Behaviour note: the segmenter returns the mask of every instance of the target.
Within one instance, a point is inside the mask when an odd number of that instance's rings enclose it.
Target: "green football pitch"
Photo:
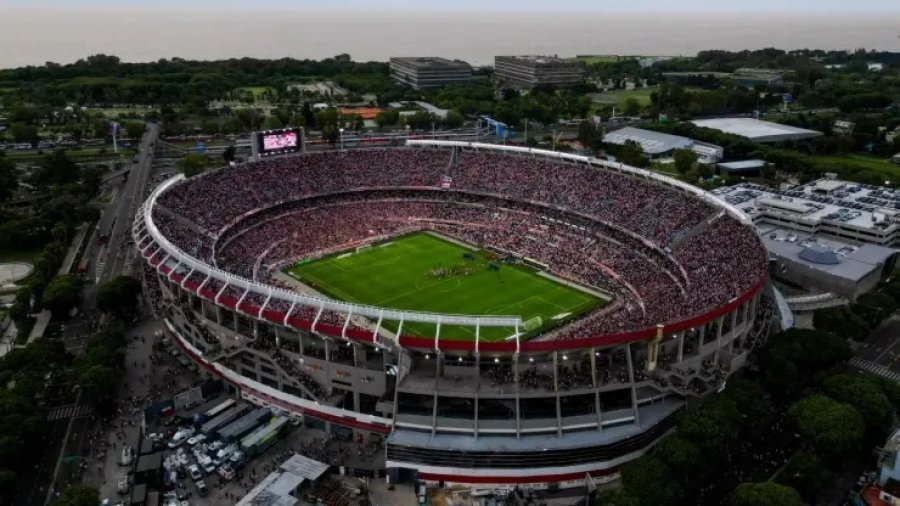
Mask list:
[[[309,262],[301,262],[285,269],[287,273],[307,285],[333,298],[351,302],[404,310],[475,315],[515,315],[535,326],[520,330],[526,338],[591,310],[604,303],[604,299],[538,275],[534,269],[520,264],[510,265],[492,257],[489,252],[473,250],[427,233],[416,233],[357,251],[349,251]],[[475,339],[475,328],[441,325],[440,338]],[[500,341],[514,334],[514,328],[480,328],[479,338],[486,341]],[[404,322],[402,335],[435,336],[435,325]],[[381,322],[385,328],[396,332],[398,322]]]

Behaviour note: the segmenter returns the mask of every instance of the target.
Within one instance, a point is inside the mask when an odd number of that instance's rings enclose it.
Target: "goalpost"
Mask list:
[[[371,243],[367,243],[369,244],[366,244],[359,246],[356,247],[355,252],[358,253],[367,249],[373,248]]]

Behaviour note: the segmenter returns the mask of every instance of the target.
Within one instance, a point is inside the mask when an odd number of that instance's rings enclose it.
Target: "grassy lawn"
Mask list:
[[[824,171],[831,171],[841,173],[848,169],[853,169],[869,171],[879,174],[884,180],[889,180],[895,185],[900,178],[900,167],[896,164],[891,163],[888,158],[862,154],[843,154],[841,155],[823,155],[811,156],[810,159],[821,167]]]
[[[264,86],[250,86],[238,88],[238,92],[239,91],[251,94],[256,98],[260,97],[264,93],[268,90],[271,90],[271,88]]]
[[[639,102],[642,107],[647,106],[651,104],[651,95],[656,89],[648,87],[630,90],[612,90],[601,93],[596,102],[612,105],[618,105],[628,98],[634,98]]]
[[[603,303],[602,299],[537,275],[533,269],[520,265],[508,265],[496,260],[499,270],[491,270],[489,253],[482,251],[473,252],[474,259],[466,259],[462,256],[471,250],[428,234],[420,233],[400,238],[356,252],[347,252],[287,268],[287,273],[331,297],[351,302],[408,310],[479,315],[517,315],[524,321],[540,316],[541,324],[527,332],[532,335],[597,307]],[[441,338],[474,339],[475,328],[441,326]],[[405,323],[401,332],[405,335],[434,336],[434,325]],[[482,328],[479,339],[499,341],[511,335],[514,329],[500,328]],[[454,270],[455,274],[435,275],[435,269]],[[395,332],[397,322],[385,322],[384,326]]]

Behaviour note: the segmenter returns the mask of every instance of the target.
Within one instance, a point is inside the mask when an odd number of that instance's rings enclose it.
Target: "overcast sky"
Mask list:
[[[0,6],[19,7],[61,7],[66,9],[89,8],[135,8],[221,9],[225,8],[252,9],[268,8],[285,9],[339,10],[349,8],[372,10],[404,8],[419,11],[438,11],[483,9],[521,11],[522,10],[568,12],[583,10],[597,10],[672,12],[697,11],[710,12],[737,11],[750,12],[803,11],[820,13],[829,12],[900,12],[900,0],[662,0],[424,0],[202,0],[0,0]]]

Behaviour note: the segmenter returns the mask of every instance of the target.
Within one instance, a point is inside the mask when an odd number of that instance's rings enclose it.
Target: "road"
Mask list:
[[[92,255],[91,264],[97,283],[85,285],[78,315],[66,322],[63,337],[66,349],[77,354],[82,349],[95,321],[93,317],[96,309],[96,286],[128,270],[128,262],[134,260],[129,243],[132,218],[143,197],[153,160],[153,150],[159,131],[155,124],[149,123],[142,139],[136,165],[125,183],[120,187],[115,200],[103,210],[98,225],[99,234],[108,234],[109,238],[105,247],[96,248],[96,244],[90,244],[83,254]],[[90,472],[91,466],[80,470],[78,465],[62,464],[63,458],[95,456],[97,451],[95,437],[102,435],[97,431],[95,418],[83,415],[70,417],[60,430],[64,435],[64,441],[52,465],[53,474],[47,487],[37,481],[34,486],[37,490],[46,490],[45,504],[51,502],[55,494],[67,485],[82,478],[84,472]]]
[[[157,125],[148,122],[146,132],[141,141],[138,155],[138,161],[124,185],[118,193],[116,200],[102,215],[98,225],[101,234],[106,234],[109,238],[105,248],[100,254],[106,253],[107,257],[106,262],[98,261],[95,265],[95,278],[99,284],[121,273],[129,257],[130,249],[127,244],[131,237],[131,226],[134,213],[142,201],[153,159],[153,148],[157,140],[159,130]]]
[[[857,352],[855,357],[849,363],[858,369],[896,381],[900,382],[900,315],[893,315],[887,319],[869,335],[865,342]]]

